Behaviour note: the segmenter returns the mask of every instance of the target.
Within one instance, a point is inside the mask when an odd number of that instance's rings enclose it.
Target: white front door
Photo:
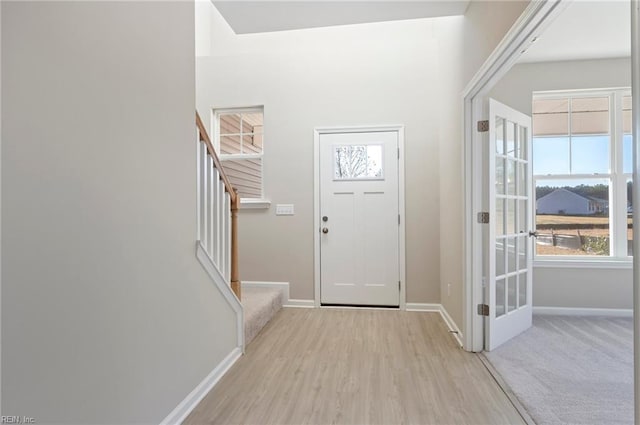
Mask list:
[[[320,197],[318,230],[320,234],[320,298],[323,305],[399,306],[399,244],[398,131],[382,131],[378,132],[322,133],[319,138]]]
[[[532,241],[529,233],[532,229],[532,192],[530,159],[531,155],[531,118],[502,104],[491,99],[489,109],[489,218],[488,281],[486,297],[489,307],[489,316],[485,323],[485,349],[492,350],[530,327],[532,323]]]

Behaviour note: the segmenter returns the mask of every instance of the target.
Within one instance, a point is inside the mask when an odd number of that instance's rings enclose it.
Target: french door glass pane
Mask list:
[[[508,311],[511,312],[517,308],[517,274],[512,276],[508,277]]]
[[[498,198],[496,201],[496,220],[495,218],[496,226],[495,230],[496,232],[496,236],[500,236],[505,234],[504,206],[506,201],[504,199]]]
[[[527,272],[524,272],[519,275],[518,283],[519,287],[518,296],[518,306],[520,307],[526,305],[527,305]]]
[[[505,159],[499,157],[495,159],[496,163],[496,169],[495,180],[496,178],[495,185],[497,194],[505,194],[505,186],[504,182],[505,176]]]
[[[507,263],[508,273],[512,273],[516,271],[517,264],[516,237],[508,237],[507,240],[507,247],[506,245],[507,253]]]
[[[505,314],[506,310],[505,301],[506,303],[505,294],[505,279],[504,278],[500,279],[496,279],[496,317],[499,317]]]
[[[528,182],[527,175],[527,164],[522,162],[518,162],[516,166],[517,166],[517,177],[518,181],[517,196],[527,196],[527,186]]]
[[[496,276],[501,276],[505,274],[505,254],[504,247],[505,239],[496,239],[496,250],[495,254],[496,264]]]
[[[496,116],[496,126],[495,124],[496,131],[495,135],[496,139],[496,154],[501,155],[505,155],[504,140],[504,119]]]
[[[510,157],[516,157],[516,141],[515,137],[516,133],[516,124],[510,121],[506,121],[506,154]]]
[[[518,216],[519,214],[518,223],[518,233],[527,233],[529,229],[529,225],[527,221],[527,211],[526,209],[527,201],[522,200],[518,202]]]
[[[523,160],[528,160],[528,134],[527,130],[529,130],[525,127],[519,127],[519,151],[518,158],[522,159]]]
[[[507,194],[512,196],[516,196],[516,162],[511,159],[507,159],[507,171],[506,175],[507,179]]]
[[[516,202],[515,200],[509,199],[507,202],[507,234],[516,234],[516,209],[515,211]]]
[[[528,240],[528,235],[526,236],[520,236],[518,243],[518,270],[522,270],[527,268],[527,262]]]

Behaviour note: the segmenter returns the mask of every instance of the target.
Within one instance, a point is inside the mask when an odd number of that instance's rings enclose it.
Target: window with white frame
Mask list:
[[[587,90],[564,92],[533,93],[533,182],[536,195],[535,220],[538,236],[536,240],[536,258],[541,259],[562,256],[585,257],[628,258],[631,254],[631,213],[632,209],[631,190],[632,137],[631,132],[631,98],[629,89],[610,90]]]
[[[238,190],[242,203],[264,200],[263,177],[264,119],[263,108],[224,109],[214,110],[215,131],[215,141],[221,163],[234,188]]]

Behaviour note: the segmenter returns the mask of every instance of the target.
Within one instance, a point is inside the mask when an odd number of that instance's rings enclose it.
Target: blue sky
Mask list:
[[[609,136],[573,136],[572,138],[566,137],[540,137],[534,139],[533,148],[533,175],[561,174],[609,174],[610,155],[609,148]],[[623,167],[625,173],[630,173],[632,169],[632,135],[625,135],[623,142]]]

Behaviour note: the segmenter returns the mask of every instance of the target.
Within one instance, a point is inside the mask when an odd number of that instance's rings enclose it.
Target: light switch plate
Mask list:
[[[276,215],[294,215],[294,205],[292,204],[277,204],[276,207]]]

